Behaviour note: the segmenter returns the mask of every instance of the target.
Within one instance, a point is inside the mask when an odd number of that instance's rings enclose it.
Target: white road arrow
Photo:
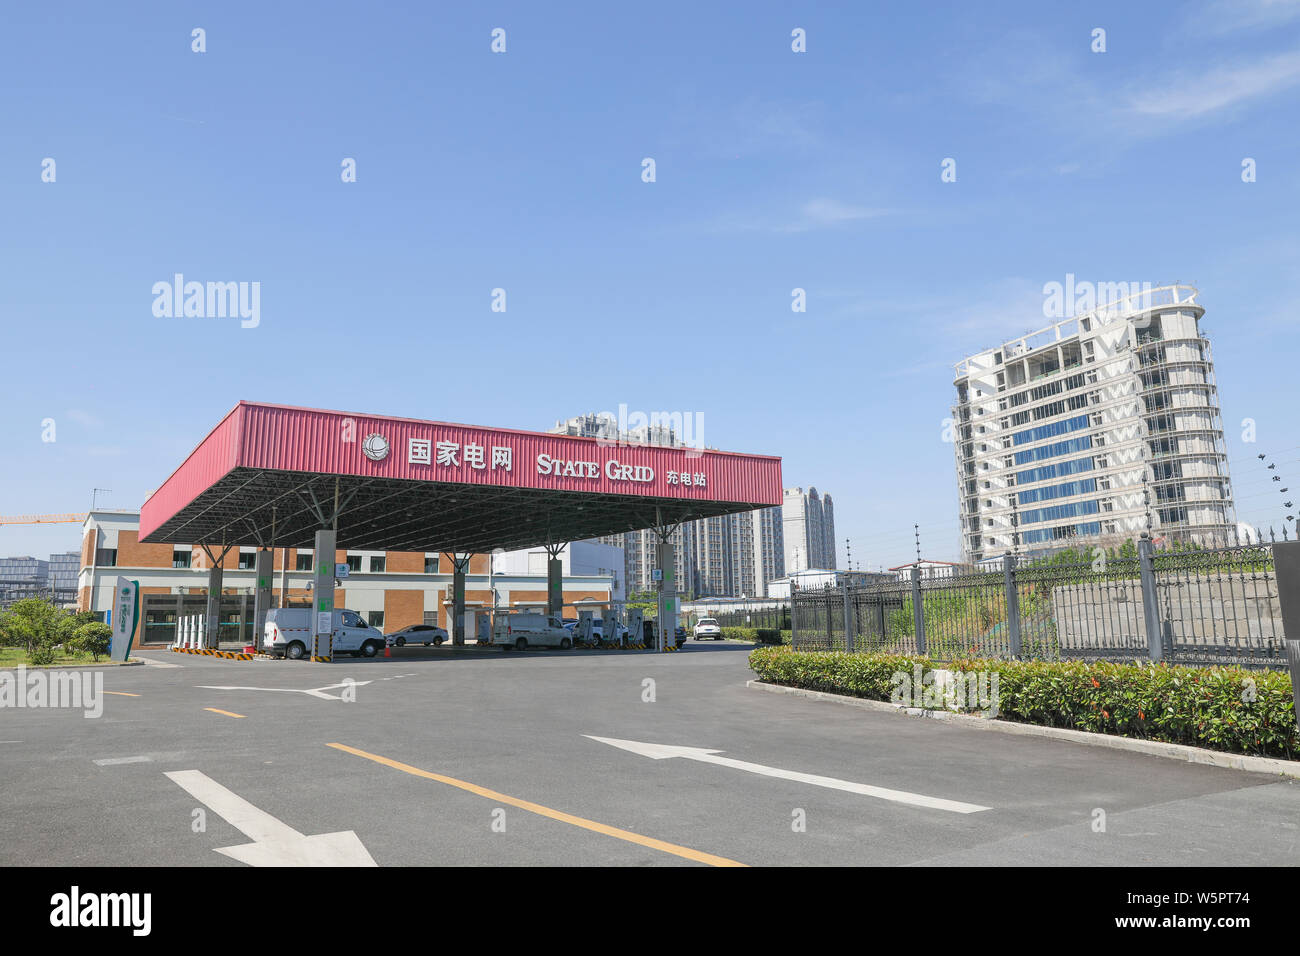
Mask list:
[[[911,805],[960,813],[973,813],[991,809],[989,807],[885,788],[822,776],[780,769],[719,756],[720,751],[688,747],[648,743],[585,735],[590,739],[623,749],[653,759],[684,758],[746,771],[752,773],[850,792]]]
[[[352,830],[311,836],[302,834],[247,801],[197,770],[167,772],[166,776],[255,842],[248,844],[216,849],[216,851],[252,866],[362,866],[373,867],[378,865]]]
[[[293,693],[299,693],[324,699],[341,700],[343,696],[324,693],[326,691],[349,687],[358,687],[366,685],[373,681],[346,681],[314,689],[295,689],[224,685],[195,685],[200,689],[239,690]]]

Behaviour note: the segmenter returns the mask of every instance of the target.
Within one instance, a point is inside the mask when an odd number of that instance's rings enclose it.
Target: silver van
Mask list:
[[[311,608],[275,608],[268,610],[263,635],[263,650],[273,656],[296,660],[311,656],[313,635],[314,613]],[[332,612],[332,653],[370,658],[382,651],[385,645],[385,638],[382,632],[368,624],[356,612],[345,609],[337,609]]]
[[[538,613],[516,613],[512,614],[498,614],[492,634],[491,644],[503,647],[505,651],[525,650],[530,646],[549,646],[566,650],[572,647],[572,636],[560,618]]]

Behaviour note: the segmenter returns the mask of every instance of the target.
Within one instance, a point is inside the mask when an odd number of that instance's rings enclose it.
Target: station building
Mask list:
[[[139,542],[139,512],[104,510],[90,512],[84,522],[77,608],[107,615],[112,609],[114,586],[119,576],[140,581],[141,613],[134,644],[171,644],[179,616],[206,614],[208,573],[214,565],[201,545]],[[336,606],[356,611],[372,625],[388,634],[418,623],[436,624],[450,631],[453,569],[449,554],[433,552],[337,550],[336,563],[349,565],[349,575],[335,591]],[[547,602],[547,576],[545,563],[526,552],[472,555],[466,577],[466,634],[474,635],[492,607],[495,589],[497,609],[545,609]],[[575,617],[579,606],[598,606],[623,599],[621,584],[610,560],[601,561],[598,545],[574,541],[564,555],[563,598],[565,616]],[[253,643],[255,545],[231,546],[218,563],[223,570],[220,609],[220,640]],[[273,551],[273,593],[276,607],[310,607],[313,551],[276,547]]]

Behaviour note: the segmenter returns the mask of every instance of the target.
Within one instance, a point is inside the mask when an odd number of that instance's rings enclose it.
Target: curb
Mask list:
[[[139,659],[131,659],[121,662],[113,661],[106,657],[102,662],[89,662],[82,664],[63,664],[43,665],[21,664],[0,666],[0,672],[16,671],[21,667],[28,671],[47,670],[78,670],[105,667],[144,666],[146,662]]]
[[[1227,753],[1187,745],[1122,737],[1063,728],[1047,727],[944,711],[907,708],[887,702],[821,692],[750,680],[744,686],[751,689],[852,706],[881,713],[947,721],[963,727],[1018,735],[1042,737],[1085,745],[1138,753],[1234,770],[1285,776],[1300,779],[1300,761]]]
[[[193,654],[197,655],[217,657],[227,659],[246,661],[254,659],[254,655],[241,652],[234,652],[211,649],[176,647],[171,647],[172,652]]]

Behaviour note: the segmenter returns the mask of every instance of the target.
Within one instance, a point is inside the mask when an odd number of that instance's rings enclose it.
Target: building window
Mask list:
[[[256,552],[241,552],[239,556],[238,565],[238,569],[243,570],[249,570],[254,569],[256,561]]]
[[[174,550],[173,555],[173,568],[183,569],[183,568],[191,568],[192,552],[188,550]]]
[[[439,556],[427,557],[426,555],[424,563],[424,574],[434,574],[439,573]]]
[[[313,557],[315,556],[311,553],[297,553],[295,570],[310,572],[313,566]]]
[[[378,628],[382,628],[384,621],[384,611],[371,611],[366,613],[368,622],[372,627]]]
[[[370,562],[370,569],[371,573],[384,573],[386,566],[386,557],[371,557]]]
[[[345,558],[350,572],[360,572],[362,558],[358,555],[349,555]]]
[[[117,549],[100,548],[96,550],[96,565],[102,567],[115,567],[117,564]]]

